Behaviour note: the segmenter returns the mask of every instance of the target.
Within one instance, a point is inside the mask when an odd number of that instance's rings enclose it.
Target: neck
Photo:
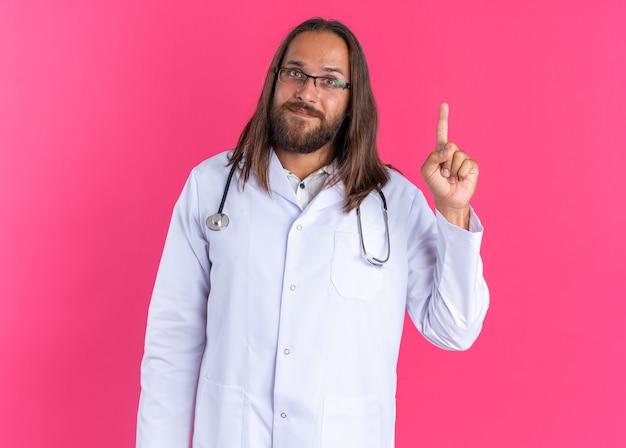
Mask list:
[[[322,167],[327,165],[334,159],[334,152],[331,145],[327,145],[309,154],[303,154],[287,151],[281,148],[273,148],[283,167],[295,175],[300,179],[304,179]]]

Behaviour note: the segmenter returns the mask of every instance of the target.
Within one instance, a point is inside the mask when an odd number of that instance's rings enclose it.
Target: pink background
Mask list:
[[[133,446],[141,358],[147,306],[172,207],[190,169],[206,157],[233,146],[255,104],[273,51],[291,26],[313,15],[342,19],[359,36],[367,54],[381,115],[380,144],[383,157],[420,186],[419,165],[434,146],[437,103],[447,100],[451,106],[450,137],[481,163],[481,179],[474,203],[487,229],[482,253],[493,300],[481,338],[468,353],[448,353],[427,345],[412,326],[406,326],[399,366],[397,447],[626,447],[625,219],[626,113],[626,4],[622,0],[505,2],[498,0],[292,2],[288,1],[146,1],[1,0],[0,17],[0,447],[98,448]]]

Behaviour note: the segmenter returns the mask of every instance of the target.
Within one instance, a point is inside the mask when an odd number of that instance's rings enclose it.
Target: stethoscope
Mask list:
[[[223,230],[228,226],[230,221],[227,215],[223,211],[223,210],[228,193],[231,181],[240,159],[236,159],[233,163],[228,176],[224,189],[222,197],[217,213],[209,216],[206,220],[206,225],[210,230],[215,231],[219,231]]]
[[[385,228],[386,247],[387,247],[385,259],[378,258],[369,253],[365,246],[362,227],[360,206],[357,206],[356,210],[358,229],[362,251],[365,258],[369,263],[375,266],[382,266],[389,260],[390,254],[390,239],[388,221],[388,216],[386,199],[381,189],[377,188],[376,190],[381,199],[381,206]],[[221,231],[228,227],[230,222],[229,218],[223,211],[225,203],[233,176],[238,165],[237,159],[232,164],[223,192],[220,204],[217,213],[210,215],[206,220],[206,226],[213,231]]]

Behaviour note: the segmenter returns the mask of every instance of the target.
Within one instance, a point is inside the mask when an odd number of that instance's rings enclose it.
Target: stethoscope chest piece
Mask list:
[[[206,220],[206,225],[210,230],[215,231],[220,231],[225,229],[229,224],[229,219],[227,215],[223,213],[218,212],[210,216]]]

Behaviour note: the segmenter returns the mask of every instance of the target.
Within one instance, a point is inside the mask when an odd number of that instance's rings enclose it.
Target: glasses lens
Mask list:
[[[280,82],[289,84],[304,85],[309,78],[313,78],[315,86],[325,91],[340,91],[348,87],[349,84],[331,77],[314,77],[306,74],[300,70],[281,68],[278,71],[278,78]]]
[[[342,90],[345,84],[341,81],[333,78],[319,78],[317,81],[318,85],[322,88],[326,90]]]
[[[279,69],[279,80],[282,82],[287,83],[302,84],[306,80],[307,76],[303,73],[297,70],[287,69]]]

